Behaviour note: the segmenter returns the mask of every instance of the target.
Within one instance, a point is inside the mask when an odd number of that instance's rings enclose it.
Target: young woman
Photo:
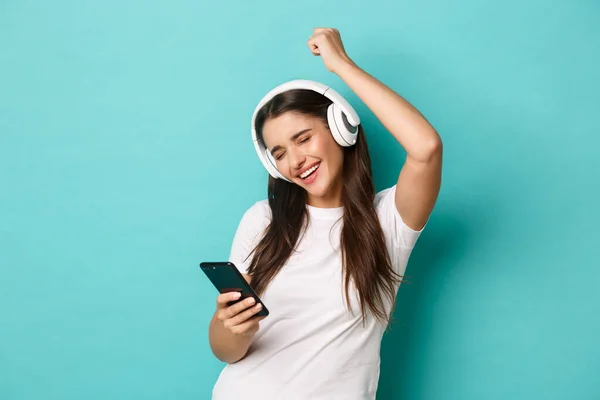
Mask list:
[[[358,67],[347,55],[337,29],[316,28],[308,43],[311,53],[321,57],[327,69],[340,77],[369,108],[406,151],[407,157],[394,186],[375,194],[368,150],[362,126],[358,125],[355,143],[345,144],[339,137],[339,131],[352,132],[352,112],[348,111],[342,128],[328,112],[332,99],[314,90],[292,89],[277,94],[258,106],[253,121],[258,143],[267,149],[275,171],[269,178],[268,199],[256,203],[246,211],[235,234],[230,259],[251,283],[271,313],[267,318],[254,315],[261,309],[250,300],[227,307],[228,303],[236,299],[234,293],[217,296],[217,307],[209,329],[210,345],[216,357],[227,364],[213,389],[213,399],[277,400],[284,399],[374,399],[378,385],[381,339],[393,311],[396,294],[410,254],[432,211],[440,189],[442,158],[442,142],[436,131],[416,109],[400,96]]]

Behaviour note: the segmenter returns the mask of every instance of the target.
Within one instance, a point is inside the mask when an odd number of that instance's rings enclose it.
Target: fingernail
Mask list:
[[[258,310],[260,310],[262,307],[263,306],[259,303],[254,307]]]
[[[233,298],[236,299],[240,298],[241,297],[241,293],[240,292],[236,292],[233,294]]]
[[[255,299],[251,297],[251,298],[248,299],[248,304],[253,304],[255,303]]]

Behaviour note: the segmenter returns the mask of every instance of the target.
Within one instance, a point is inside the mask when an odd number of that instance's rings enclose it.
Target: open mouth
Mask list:
[[[316,175],[316,171],[317,171],[320,165],[320,163],[319,163],[309,169],[301,174],[300,177],[302,180],[306,181],[310,180]]]

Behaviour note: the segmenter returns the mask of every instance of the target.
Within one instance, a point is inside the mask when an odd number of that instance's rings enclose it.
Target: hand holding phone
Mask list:
[[[222,322],[223,326],[235,335],[250,336],[255,334],[259,328],[259,322],[267,316],[265,316],[255,315],[262,310],[262,303],[257,303],[253,297],[248,297],[238,302],[241,296],[241,292],[228,292],[217,295],[217,305],[216,318]]]
[[[199,265],[203,271],[220,293],[217,297],[217,305],[216,318],[223,323],[224,327],[234,334],[239,335],[253,335],[258,329],[258,322],[266,317],[270,313],[261,300],[234,264],[230,262],[204,262]]]

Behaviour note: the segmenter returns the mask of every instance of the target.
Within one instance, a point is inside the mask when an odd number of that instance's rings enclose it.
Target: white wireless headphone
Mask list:
[[[306,89],[315,91],[329,98],[333,103],[328,107],[327,114],[328,124],[333,137],[340,146],[347,147],[352,146],[356,143],[360,121],[358,114],[346,100],[332,88],[321,83],[309,80],[292,80],[276,87],[267,93],[259,103],[255,109],[252,118],[251,126],[253,142],[259,158],[264,166],[272,177],[285,180],[289,182],[277,169],[275,160],[270,151],[261,142],[258,137],[255,127],[255,121],[258,111],[270,100],[275,96],[283,92],[295,89]]]

